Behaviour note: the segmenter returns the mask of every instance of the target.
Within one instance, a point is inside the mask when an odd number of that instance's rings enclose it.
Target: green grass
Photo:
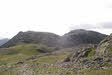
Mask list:
[[[38,49],[40,49],[44,51],[45,52],[51,51],[50,50],[50,49],[44,45],[40,45],[39,43],[39,45],[35,44],[26,44],[22,45],[18,45],[10,48],[14,49],[20,53],[22,53],[28,55],[37,55],[41,53],[41,52],[38,51]]]
[[[37,50],[40,49],[41,49],[46,51],[46,53],[49,49],[43,45],[29,44],[25,44],[23,45],[18,45],[13,47],[0,49],[0,63],[4,63],[13,64],[19,61],[21,61],[25,60],[25,59],[35,55],[38,55],[42,53]]]
[[[88,53],[88,57],[91,57],[95,55],[95,52],[96,48],[94,48]]]
[[[110,48],[109,53],[110,54],[112,54],[112,48]]]
[[[4,70],[9,67],[13,67],[8,70],[9,71],[0,72],[0,75],[18,75],[16,74],[23,75],[112,75],[112,68],[104,69],[96,69],[92,68],[81,70],[79,70],[77,71],[71,68],[69,68],[61,67],[59,63],[59,65],[51,65],[54,64],[56,62],[60,62],[69,55],[70,55],[70,52],[53,52],[53,55],[52,55],[41,57],[37,59],[26,61],[26,62],[22,64],[14,65],[19,61],[23,61],[23,60],[32,56],[38,55],[42,53],[43,52],[39,52],[38,49],[44,50],[46,52],[50,52],[51,50],[51,49],[43,45],[31,44],[25,44],[19,45],[21,44],[17,45],[13,47],[0,49],[0,71]],[[93,49],[88,53],[87,57],[86,57],[82,59],[89,58],[90,58],[94,56],[95,54],[95,49]],[[106,66],[112,66],[112,63],[108,63],[106,64],[104,65]],[[26,74],[23,74],[24,70],[26,71]],[[110,50],[110,54],[112,51],[112,50]]]
[[[32,55],[37,55],[41,53],[43,53],[39,51],[39,49],[43,51],[43,52],[47,52],[51,51],[50,48],[47,47],[47,46],[40,44],[21,44],[23,45],[18,45],[8,48],[4,48],[0,49],[0,55],[10,55],[17,54],[21,53],[19,54]]]
[[[38,44],[40,45],[34,44],[23,44],[25,45],[21,44],[23,45],[18,45],[8,48],[4,48],[0,49],[0,71],[3,71],[4,70],[8,68],[9,67],[10,67],[14,66],[17,62],[22,61],[32,56],[38,55],[42,53],[43,52],[38,51],[39,49],[44,50],[44,52],[48,52],[51,50],[49,48],[43,45]],[[2,73],[0,72],[0,75],[12,75],[12,71],[7,70],[9,71],[3,72]]]
[[[53,55],[47,56],[46,56],[36,59],[35,61],[47,63],[51,63],[60,62],[67,57],[70,53],[68,52],[59,52]]]
[[[2,72],[0,72],[0,75],[14,75],[14,73],[11,69],[10,71]]]
[[[112,67],[112,62],[107,62],[109,63],[105,63],[104,66],[111,67]]]
[[[11,55],[19,53],[15,50],[10,48],[4,48],[0,49],[0,55]]]
[[[82,73],[81,71],[79,75],[112,75],[112,68],[108,68],[110,69],[89,69],[83,70]]]
[[[67,68],[65,68],[57,66],[51,66],[50,62],[51,63],[53,63],[57,61],[62,61],[65,57],[69,55],[69,53],[67,52],[54,52],[54,55],[46,56],[33,60],[27,61],[23,64],[18,65],[15,67],[9,70],[4,72],[0,72],[0,75],[18,75],[16,74],[20,71],[18,70],[24,69],[26,68],[21,68],[26,64],[28,64],[27,68],[29,68],[27,72],[32,73],[34,72],[35,74],[33,75],[74,75],[74,73],[71,69]],[[29,55],[19,54],[14,54],[16,55],[12,54],[14,55],[4,55],[0,56],[1,60],[0,58],[0,62],[7,63],[5,62],[9,63],[4,65],[2,63],[2,67],[0,67],[0,71],[5,69],[9,67],[7,66],[15,66],[15,63],[19,61],[24,60],[24,59],[29,57]],[[40,63],[48,63],[48,65],[42,64],[37,64]],[[20,74],[23,75],[22,71]]]

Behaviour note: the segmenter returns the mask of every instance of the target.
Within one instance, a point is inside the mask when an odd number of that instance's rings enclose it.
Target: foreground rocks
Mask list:
[[[65,58],[63,62],[71,63],[68,65],[75,65],[71,67],[74,67],[72,68],[79,69],[84,69],[89,68],[102,69],[111,68],[112,67],[111,62],[112,64],[112,35],[109,36],[102,41],[101,42],[98,46],[91,46],[80,50],[71,54],[66,58]]]

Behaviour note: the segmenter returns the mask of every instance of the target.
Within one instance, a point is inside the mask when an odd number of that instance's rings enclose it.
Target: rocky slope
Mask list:
[[[68,62],[68,66],[70,67],[74,67],[73,68],[81,70],[82,69],[92,68],[97,69],[103,69],[112,68],[112,64],[111,66],[112,62],[112,34],[106,38],[102,41],[101,41],[99,45],[95,46],[95,45],[87,47],[88,48],[84,48],[80,50],[70,54],[66,59],[65,58],[63,62]],[[75,64],[74,65],[74,66],[71,65]]]
[[[6,43],[3,45],[1,46],[4,47],[9,47],[13,46],[17,44],[25,43],[29,44],[28,43],[40,44],[44,44],[48,46],[56,46],[61,47],[59,46],[64,47],[71,47],[79,45],[93,44],[97,44],[104,39],[107,35],[92,31],[85,30],[79,29],[80,30],[75,30],[71,31],[68,33],[62,36],[57,35],[52,33],[42,32],[35,32],[31,31],[25,32],[20,32],[14,37]]]
[[[106,38],[99,44],[97,49],[96,52],[97,54],[95,55],[100,56],[111,56],[112,54],[112,34]]]
[[[59,41],[60,44],[65,47],[71,47],[76,45],[85,44],[97,44],[104,39],[107,35],[103,34],[93,31],[86,30],[80,29],[71,31],[68,33],[62,36],[60,40]]]
[[[2,47],[9,47],[13,46],[17,44],[28,43],[26,44],[30,43],[39,44],[44,44],[48,46],[52,46],[56,44],[56,40],[60,37],[57,35],[52,33],[44,32],[38,32],[28,31],[26,32],[20,32],[10,40],[8,42],[1,46]]]

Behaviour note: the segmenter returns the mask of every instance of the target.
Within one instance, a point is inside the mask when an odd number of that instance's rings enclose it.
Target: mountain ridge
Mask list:
[[[107,35],[99,33],[99,32],[92,31],[81,29],[77,29],[79,30],[73,30],[67,33],[62,36],[57,35],[57,34],[46,32],[38,32],[30,31],[24,32],[20,32],[11,39],[6,43],[1,46],[2,47],[10,47],[16,45],[18,43],[22,43],[20,42],[25,43],[38,43],[36,44],[40,43],[50,46],[57,46],[66,47],[70,47],[75,45],[86,44],[97,44],[107,36]]]
[[[16,45],[18,43],[35,43],[33,44],[37,43],[37,44],[41,43],[47,45],[54,45],[55,44],[55,40],[58,40],[56,39],[60,36],[53,33],[45,32],[38,32],[32,31],[28,31],[26,32],[20,32],[11,39],[6,43],[0,47],[10,47]]]
[[[67,33],[60,38],[62,39],[58,41],[62,41],[59,43],[63,43],[62,44],[65,48],[66,46],[70,47],[75,45],[86,44],[97,44],[101,41],[106,37],[107,37],[107,35],[99,33],[99,32],[87,30],[81,29],[77,29],[79,30],[73,30]]]

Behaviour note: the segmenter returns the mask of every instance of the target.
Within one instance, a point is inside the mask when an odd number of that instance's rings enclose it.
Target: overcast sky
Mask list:
[[[106,34],[110,34],[112,31],[112,0],[0,0],[0,37],[6,37],[10,38],[12,37],[20,31],[25,31],[29,30],[38,31],[43,31],[52,32],[61,35],[73,29],[84,29],[95,30]]]

